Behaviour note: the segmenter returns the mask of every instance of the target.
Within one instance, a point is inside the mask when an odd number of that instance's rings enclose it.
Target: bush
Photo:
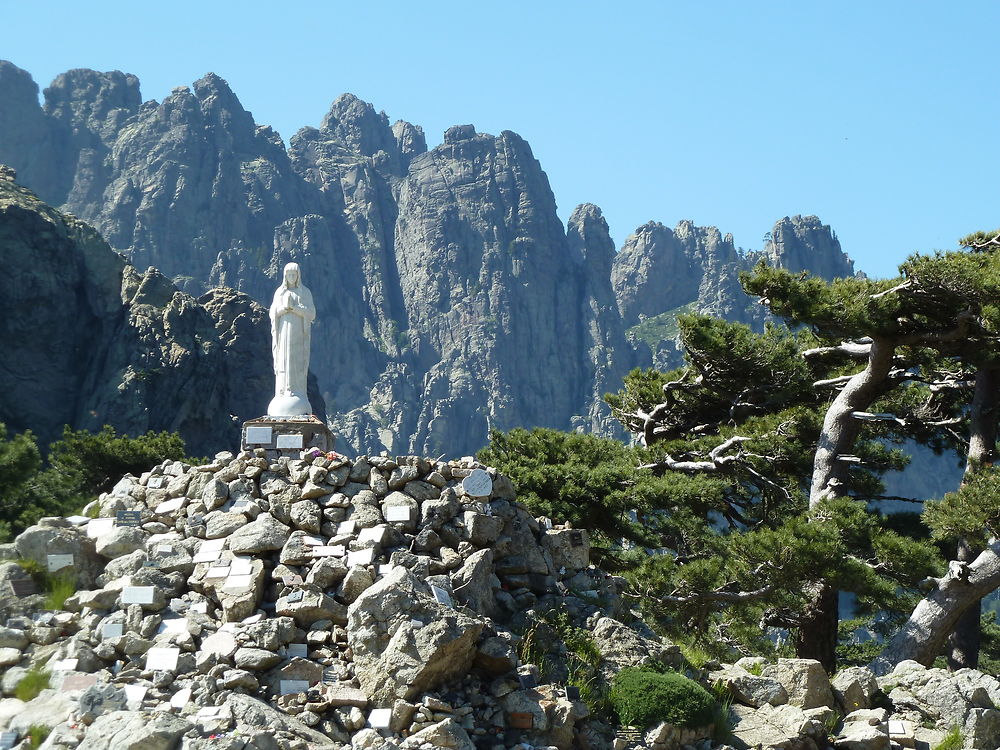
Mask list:
[[[953,726],[949,732],[939,744],[935,746],[934,750],[961,750],[964,743],[960,730],[957,726]]]
[[[49,673],[33,666],[17,684],[15,688],[15,697],[26,702],[35,698],[43,690],[49,688]]]
[[[614,680],[610,694],[610,700],[622,724],[645,728],[663,721],[682,727],[699,727],[711,724],[716,714],[716,702],[710,693],[694,681],[676,673],[663,674],[638,668],[627,668],[618,673]]]
[[[28,735],[30,742],[30,750],[37,750],[45,742],[51,731],[49,727],[42,725],[32,725],[28,731]]]

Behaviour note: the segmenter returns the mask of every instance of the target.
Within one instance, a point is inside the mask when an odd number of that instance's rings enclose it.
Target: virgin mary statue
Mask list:
[[[271,325],[273,362],[275,375],[275,395],[268,407],[268,416],[283,417],[309,415],[312,411],[307,395],[307,380],[310,351],[310,327],[315,317],[315,308],[310,290],[302,284],[299,266],[294,262],[284,266],[282,283],[275,291],[269,313]]]

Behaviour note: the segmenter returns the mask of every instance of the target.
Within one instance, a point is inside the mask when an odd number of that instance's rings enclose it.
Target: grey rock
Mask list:
[[[181,736],[191,728],[191,724],[180,717],[164,713],[145,715],[136,712],[116,711],[98,717],[88,731],[84,739],[78,746],[78,750],[172,750]]]
[[[103,557],[111,559],[126,555],[144,547],[147,535],[142,529],[134,527],[116,527],[111,531],[98,537],[95,541],[96,552]]]
[[[262,513],[257,519],[231,534],[228,541],[228,548],[235,554],[252,554],[270,551],[281,550],[291,533],[291,529],[276,519],[269,513]]]
[[[763,670],[761,675],[778,681],[787,690],[789,703],[807,709],[823,706],[832,708],[836,706],[828,677],[825,671],[818,661],[807,659],[779,659],[776,664],[767,664]]]

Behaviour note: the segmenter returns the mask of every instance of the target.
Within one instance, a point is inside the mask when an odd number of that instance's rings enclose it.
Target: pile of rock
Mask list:
[[[218,455],[210,464],[194,467],[170,461],[139,477],[125,477],[84,516],[44,519],[18,537],[5,556],[26,559],[58,576],[72,573],[78,588],[58,612],[41,610],[43,598],[11,583],[28,578],[23,562],[0,565],[6,627],[0,630],[4,694],[10,696],[31,666],[51,672],[51,686],[27,704],[10,697],[0,701],[0,725],[22,736],[35,723],[54,728],[46,747],[261,747],[398,747],[505,748],[521,745],[569,747],[585,726],[588,707],[555,685],[539,685],[537,668],[520,664],[510,622],[557,602],[582,620],[618,613],[618,581],[589,565],[589,534],[533,517],[517,502],[509,479],[470,460],[440,462],[414,457],[347,457],[317,453],[273,461],[260,451]]]
[[[590,565],[588,533],[533,516],[517,502],[510,480],[470,459],[443,462],[414,457],[345,457],[317,452],[277,460],[262,450],[222,455],[202,467],[168,462],[139,477],[125,477],[82,516],[44,519],[1,548],[0,613],[0,747],[29,748],[31,727],[49,728],[44,750],[304,750],[308,748],[502,750],[541,748],[704,750],[730,748],[712,741],[713,728],[656,727],[616,732],[596,719],[566,678],[556,682],[561,643],[554,634],[538,646],[555,656],[545,673],[518,658],[519,635],[555,606],[589,634],[601,657],[594,678],[608,683],[621,669],[651,661],[681,667],[679,648],[660,639],[622,606],[621,581]],[[906,661],[878,682],[866,668],[845,668],[830,680],[818,663],[806,660],[746,658],[699,674],[705,685],[732,695],[733,744],[748,748],[876,750],[936,744],[953,724],[961,730],[968,749],[1000,747],[1000,682],[969,669],[950,674]],[[39,570],[74,580],[78,589],[58,606],[32,589]],[[19,687],[41,679],[38,671],[48,672],[48,686],[35,696],[14,697]]]

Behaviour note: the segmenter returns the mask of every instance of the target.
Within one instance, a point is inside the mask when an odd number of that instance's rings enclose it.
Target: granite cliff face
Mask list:
[[[430,151],[420,127],[388,118],[349,93],[338,98],[322,121],[291,136],[287,150],[277,132],[256,124],[223,79],[211,73],[160,101],[142,101],[135,76],[75,69],[56,78],[39,105],[36,86],[26,72],[0,61],[0,161],[17,167],[24,183],[46,199],[91,223],[135,268],[160,268],[163,281],[195,296],[224,284],[268,305],[283,264],[298,261],[317,304],[311,365],[343,450],[439,455],[442,451],[471,452],[485,443],[488,429],[539,425],[614,433],[616,427],[600,399],[631,367],[650,363],[650,350],[669,350],[669,329],[637,336],[635,326],[686,306],[749,321],[758,315],[738,286],[735,274],[749,262],[728,236],[684,222],[673,231],[654,223],[640,228],[617,256],[599,208],[581,205],[563,227],[545,174],[524,140],[507,130],[498,136],[477,133],[472,125],[455,126]],[[782,264],[786,254],[809,267],[835,268],[840,246],[822,240],[822,227],[798,231],[794,218],[765,252]],[[269,362],[266,343],[243,364],[264,378]],[[209,299],[195,306],[206,313],[232,307]],[[238,408],[262,412],[268,397]]]
[[[179,430],[192,454],[207,454],[223,446],[239,445],[239,424],[232,419],[255,417],[261,398],[268,399],[274,386],[269,362],[260,363],[257,352],[270,345],[266,311],[245,295],[228,289],[213,290],[198,300],[181,292],[153,267],[141,274],[108,246],[96,231],[76,218],[54,210],[14,182],[14,171],[0,167],[0,245],[6,265],[0,283],[6,311],[0,320],[4,357],[0,369],[0,417],[12,431],[31,429],[46,443],[60,435],[63,425],[94,430],[107,423],[133,436],[148,430]]]

